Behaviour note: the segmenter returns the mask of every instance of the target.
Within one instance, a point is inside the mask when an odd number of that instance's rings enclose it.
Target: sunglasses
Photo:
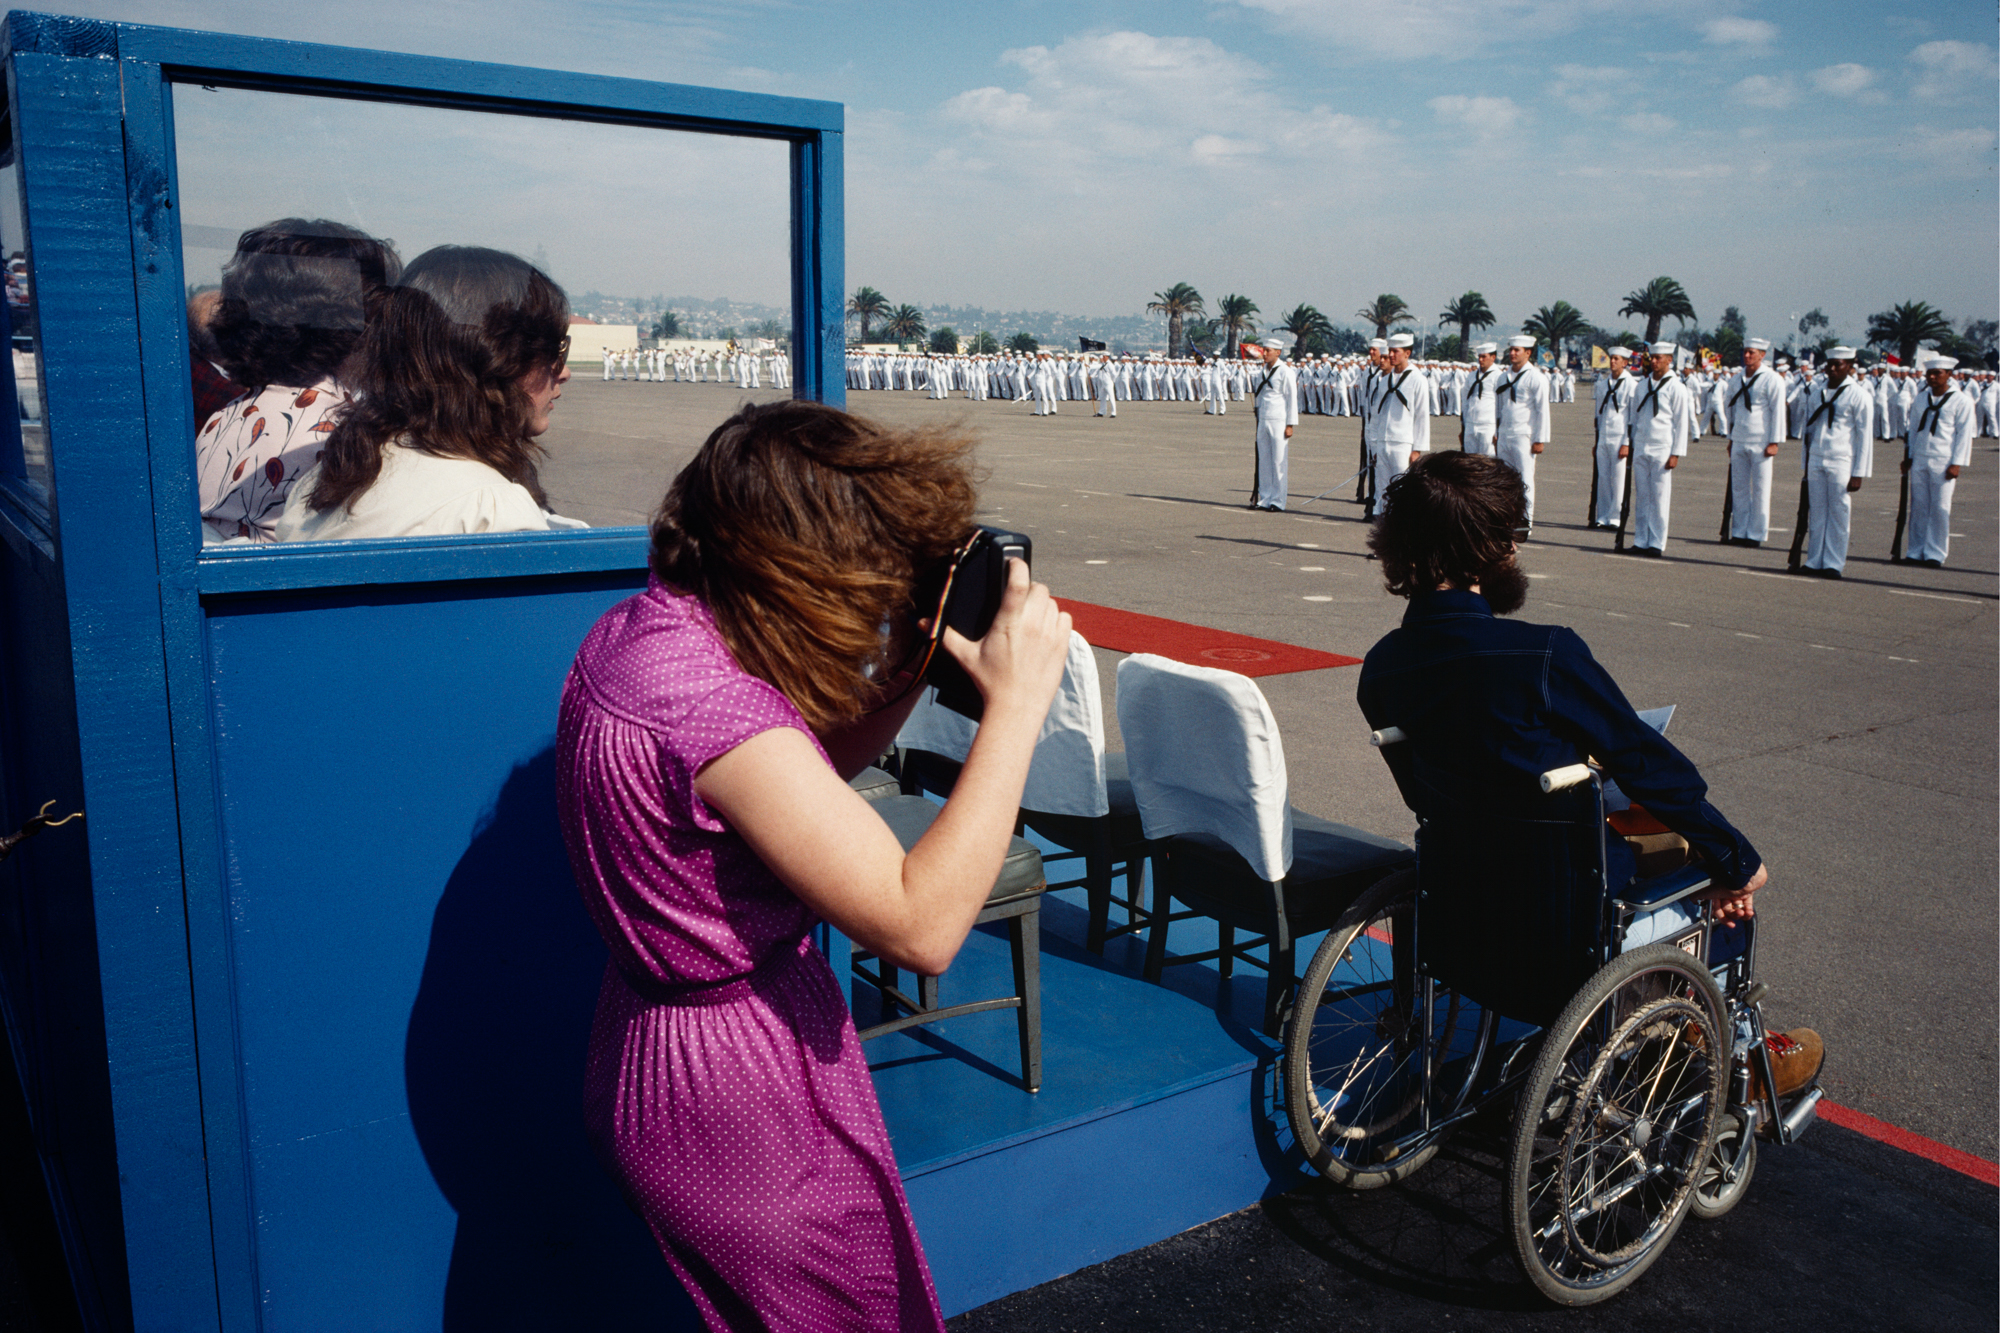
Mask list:
[[[557,353],[552,366],[553,371],[559,374],[565,369],[571,347],[571,337],[565,334],[560,341]]]

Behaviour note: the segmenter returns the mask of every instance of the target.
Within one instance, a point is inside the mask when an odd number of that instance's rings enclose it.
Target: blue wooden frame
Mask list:
[[[844,405],[843,109],[836,103],[14,12],[0,42],[34,285],[53,479],[49,497],[0,475],[0,560],[47,599],[51,634],[68,637],[66,661],[45,652],[25,678],[0,680],[0,690],[74,707],[73,736],[62,756],[17,726],[7,729],[0,792],[8,818],[50,774],[72,773],[89,811],[86,838],[67,862],[59,849],[17,873],[16,893],[46,892],[64,873],[88,877],[80,938],[57,943],[102,993],[101,1044],[54,1052],[34,1013],[50,1002],[19,976],[0,977],[0,1008],[25,1081],[103,1088],[105,1124],[51,1157],[50,1178],[85,1319],[90,1326],[259,1328],[261,1312],[239,1065],[206,623],[212,608],[267,594],[448,582],[493,589],[564,576],[644,573],[644,533],[634,529],[204,552],[196,501],[173,126],[173,85],[195,83],[778,139],[790,144],[796,395]],[[53,1099],[30,1095],[43,1121],[67,1115]]]

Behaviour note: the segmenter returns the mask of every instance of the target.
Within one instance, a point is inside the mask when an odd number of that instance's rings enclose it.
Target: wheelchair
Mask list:
[[[1542,802],[1525,817],[1462,812],[1419,818],[1416,867],[1376,883],[1331,928],[1305,972],[1287,1022],[1281,1089],[1298,1146],[1329,1181],[1356,1190],[1386,1186],[1421,1169],[1456,1125],[1510,1098],[1515,1108],[1502,1185],[1507,1227],[1519,1265],[1542,1295],[1563,1306],[1588,1305],[1622,1292],[1660,1256],[1688,1214],[1718,1219],[1743,1198],[1754,1171],[1759,1138],[1788,1144],[1812,1122],[1821,1094],[1816,1079],[1779,1103],[1754,971],[1755,920],[1725,924],[1699,896],[1712,881],[1692,863],[1641,879],[1607,840],[1607,783],[1581,763],[1542,775]],[[1650,915],[1678,903],[1689,918],[1653,942],[1637,942],[1666,919]],[[1371,737],[1379,747],[1406,739],[1392,726]]]

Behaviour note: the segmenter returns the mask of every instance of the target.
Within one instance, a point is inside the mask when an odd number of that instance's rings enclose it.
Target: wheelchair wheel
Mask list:
[[[1284,1089],[1287,1112],[1298,1144],[1315,1167],[1332,1182],[1353,1189],[1375,1188],[1407,1177],[1436,1154],[1439,1136],[1423,1137],[1423,1069],[1426,1047],[1413,976],[1398,974],[1394,943],[1399,921],[1407,931],[1416,902],[1416,874],[1407,871],[1387,878],[1362,895],[1328,933],[1305,973],[1287,1028],[1284,1058]],[[1473,1078],[1490,1032],[1477,1006],[1440,987],[1436,992],[1428,1047],[1438,1068],[1431,1081],[1433,1111],[1454,1109]]]
[[[1667,943],[1625,953],[1595,975],[1548,1030],[1518,1107],[1505,1190],[1515,1252],[1529,1279],[1548,1298],[1567,1307],[1596,1303],[1628,1287],[1657,1258],[1687,1215],[1724,1111],[1730,1044],[1721,992],[1700,962]]]
[[[1713,1146],[1696,1181],[1690,1208],[1694,1216],[1705,1221],[1717,1220],[1735,1207],[1746,1193],[1756,1165],[1757,1145],[1754,1135],[1745,1141],[1741,1121],[1733,1114],[1725,1113],[1720,1121]],[[1734,1179],[1725,1179],[1730,1166],[1735,1163],[1739,1150],[1743,1154]]]

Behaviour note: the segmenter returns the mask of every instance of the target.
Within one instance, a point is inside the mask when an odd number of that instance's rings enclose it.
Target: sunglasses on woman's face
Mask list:
[[[571,346],[571,338],[566,334],[560,341],[557,354],[550,369],[559,376],[566,366]]]

